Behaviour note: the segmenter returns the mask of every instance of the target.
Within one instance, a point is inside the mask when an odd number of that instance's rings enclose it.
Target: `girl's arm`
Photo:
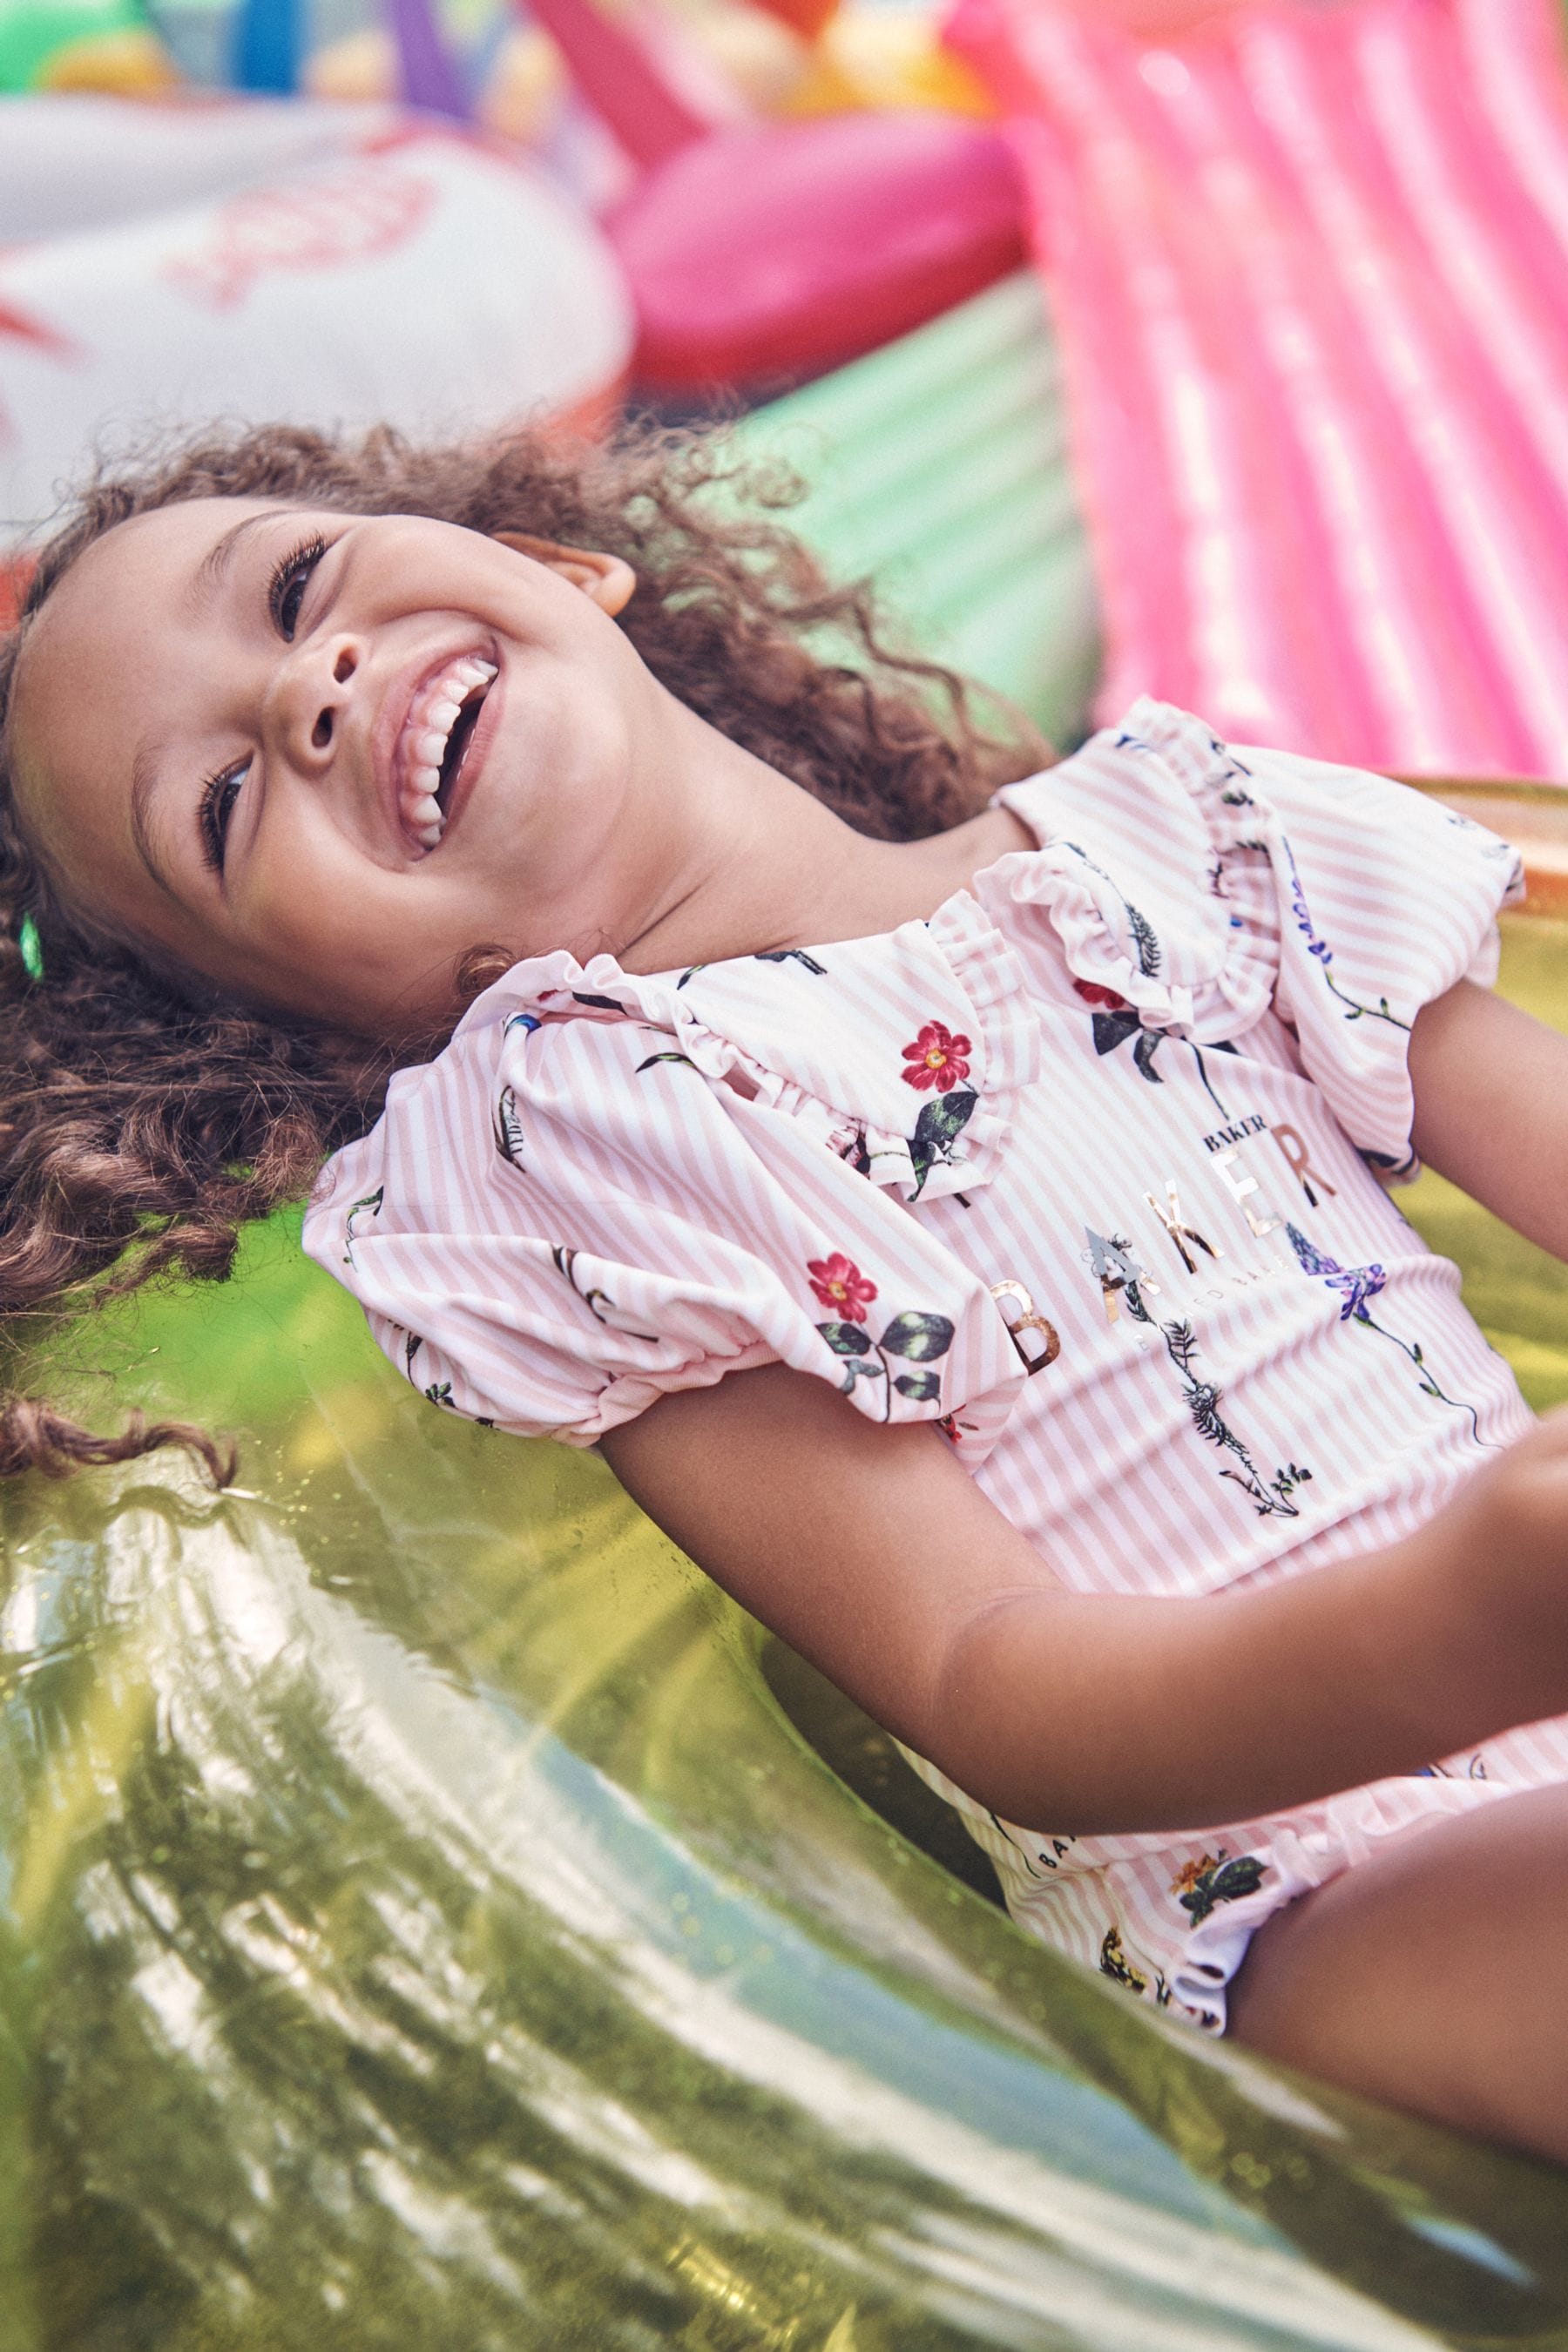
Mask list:
[[[816,1381],[778,1365],[667,1397],[601,1444],[630,1494],[715,1580],[893,1732],[1002,1816],[1061,1832],[1199,1828],[1266,1812],[1425,1763],[1568,1705],[1568,1412],[1552,1418],[1488,1469],[1415,1538],[1267,1589],[1193,1601],[1072,1595],[984,1496],[930,1423],[878,1428]]]
[[[1419,1157],[1525,1236],[1560,1258],[1568,1259],[1568,1039],[1494,994],[1464,981],[1422,1010],[1414,1025],[1409,1057],[1415,1108],[1414,1141]]]

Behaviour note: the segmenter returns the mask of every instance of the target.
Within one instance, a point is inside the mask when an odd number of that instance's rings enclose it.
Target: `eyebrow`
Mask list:
[[[237,550],[248,532],[279,520],[291,509],[268,507],[264,511],[247,516],[225,532],[203,558],[185,592],[185,606],[193,618],[201,621],[210,618],[211,607],[225,583]]]
[[[132,759],[130,800],[130,820],[132,841],[147,874],[165,895],[178,899],[179,895],[158,856],[153,836],[152,820],[156,796],[159,772],[165,756],[165,746],[153,736],[146,736],[138,746]],[[184,600],[189,614],[199,623],[210,617],[212,606],[223,587],[237,551],[250,531],[283,518],[293,509],[283,507],[269,507],[242,519],[221,535],[203,558],[185,590]]]
[[[153,841],[151,820],[159,774],[164,756],[164,745],[149,736],[141,741],[132,758],[130,799],[130,819],[132,840],[142,863],[153,881],[170,898],[179,897],[159,858]]]

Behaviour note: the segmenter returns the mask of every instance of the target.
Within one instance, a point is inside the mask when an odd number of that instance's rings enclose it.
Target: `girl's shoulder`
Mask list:
[[[434,1402],[505,1428],[590,1443],[667,1392],[778,1360],[827,1381],[878,1420],[967,1416],[963,1444],[983,1451],[1001,1427],[1018,1372],[1011,1339],[986,1286],[905,1203],[984,1181],[1001,1158],[1018,1088],[1032,1073],[1033,1031],[973,906],[831,960],[801,951],[681,974],[628,975],[609,959],[548,958],[515,968],[472,1008],[443,1055],[395,1080],[378,1128],[330,1162],[305,1219],[305,1250],[360,1300],[386,1354]]]
[[[497,1166],[541,1193],[595,1184],[608,1162],[636,1171],[650,1207],[673,1185],[743,1191],[754,1158],[804,1150],[911,1198],[936,1198],[957,1184],[956,1161],[941,1146],[964,1129],[964,1170],[977,1181],[999,1148],[1017,1091],[1037,1071],[1040,1048],[1027,976],[1004,933],[970,895],[960,892],[926,922],[816,948],[779,950],[652,975],[630,973],[607,953],[583,963],[563,951],[518,963],[470,1006],[446,1049],[430,1063],[395,1075],[377,1128],[329,1162],[309,1213],[314,1227],[393,1181],[401,1195],[450,1196],[450,1213],[483,1217]]]

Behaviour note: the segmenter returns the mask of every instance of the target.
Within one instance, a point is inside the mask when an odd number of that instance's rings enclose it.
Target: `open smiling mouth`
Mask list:
[[[440,844],[447,825],[453,793],[483,702],[497,675],[497,665],[479,655],[467,655],[454,658],[416,695],[399,736],[395,757],[400,815],[406,834],[428,853]]]

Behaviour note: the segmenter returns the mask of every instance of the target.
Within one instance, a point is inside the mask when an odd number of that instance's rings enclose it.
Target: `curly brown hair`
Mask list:
[[[11,688],[29,626],[79,556],[107,531],[138,514],[197,497],[266,497],[367,514],[412,512],[486,531],[507,528],[625,557],[639,583],[621,625],[651,672],[692,709],[873,836],[921,838],[971,814],[990,789],[1040,764],[1044,749],[1021,719],[983,726],[963,680],[889,640],[868,584],[832,585],[802,544],[771,518],[800,493],[793,478],[747,466],[724,438],[632,426],[606,445],[572,446],[534,432],[480,446],[418,447],[384,428],[353,442],[285,425],[206,436],[133,467],[99,473],[41,551],[13,630],[0,640],[0,1333],[14,1357],[37,1315],[66,1297],[91,1303],[169,1273],[221,1280],[230,1270],[241,1226],[308,1191],[324,1158],[374,1120],[390,1070],[439,1050],[444,1035],[410,1036],[395,1050],[214,997],[68,908],[20,825],[5,737]],[[173,1442],[193,1446],[218,1481],[232,1474],[232,1455],[195,1427],[131,1421],[118,1438],[98,1438],[35,1399],[0,1398],[0,1475],[34,1468],[54,1475]],[[457,976],[459,999],[494,974],[479,954]],[[23,931],[29,917],[43,953],[43,982],[28,973]]]

